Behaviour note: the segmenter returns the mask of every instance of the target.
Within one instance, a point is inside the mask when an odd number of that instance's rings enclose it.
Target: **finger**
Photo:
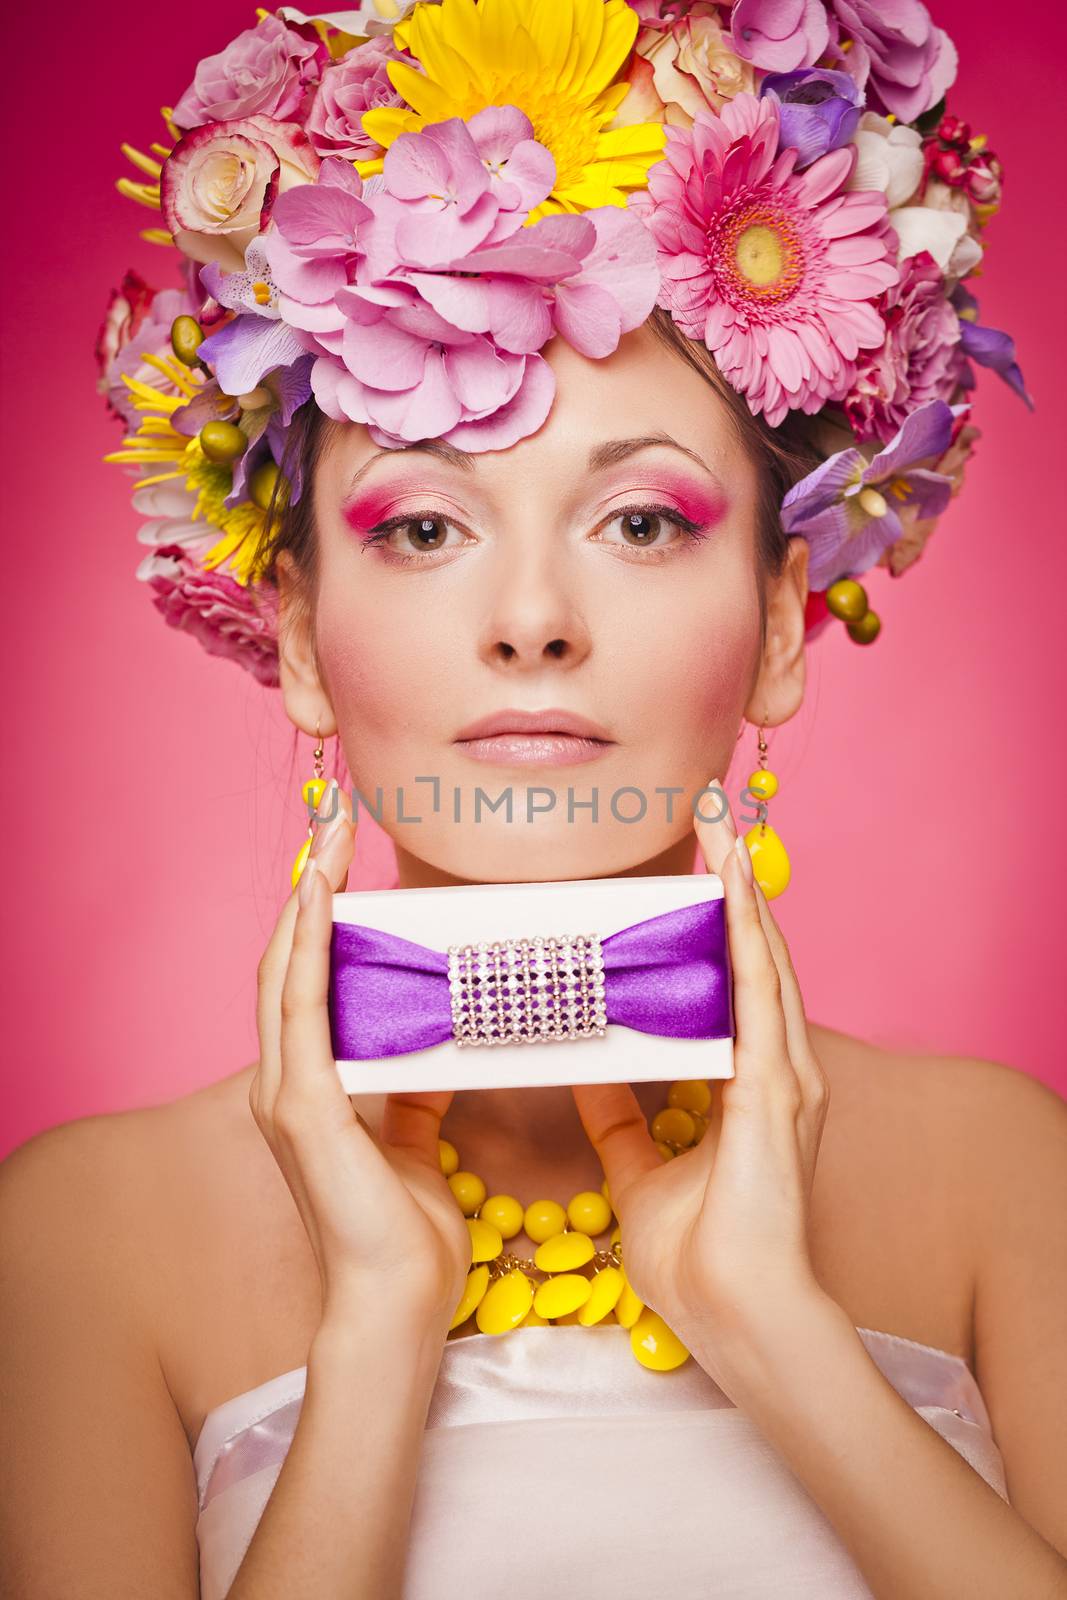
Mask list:
[[[289,962],[298,910],[298,890],[293,890],[283,907],[274,931],[259,964],[257,1000],[257,1028],[260,1045],[259,1069],[253,1087],[257,1102],[252,1109],[272,1116],[281,1084],[282,1070],[280,1000]],[[354,827],[350,802],[343,796],[334,779],[322,797],[321,815],[329,820],[318,824],[308,861],[314,857],[334,888],[343,887],[354,848]]]
[[[806,1103],[826,1102],[828,1094],[828,1081],[811,1041],[803,998],[790,950],[761,888],[756,883],[755,893],[761,921],[778,969],[782,993],[782,1003],[786,1021],[789,1053]]]
[[[327,1006],[329,977],[329,960],[332,929],[332,896],[329,881],[313,855],[309,856],[298,886],[296,914],[289,960],[280,995],[280,1043],[282,1066],[282,1084],[280,1093],[301,1098],[315,1094],[323,1080],[331,1077],[340,1089],[335,1069]]]
[[[644,1113],[629,1084],[587,1084],[572,1086],[572,1093],[584,1128],[600,1159],[608,1184],[616,1214],[630,1186],[647,1172],[662,1167],[663,1160],[649,1132]]]
[[[782,986],[776,964],[760,917],[754,885],[749,882],[737,849],[748,850],[744,840],[728,851],[722,870],[733,993],[735,1033],[735,1076],[723,1091],[733,1100],[737,1098],[733,1085],[746,1082],[766,1088],[800,1090],[789,1058],[786,1022],[782,1002]]]
[[[442,1120],[452,1101],[455,1091],[434,1091],[389,1094],[386,1098],[382,1119],[380,1136],[383,1143],[409,1152],[434,1171],[440,1171],[439,1143]]]
[[[707,872],[721,876],[721,869],[727,852],[732,844],[735,831],[729,804],[720,778],[712,778],[694,802],[694,827]]]

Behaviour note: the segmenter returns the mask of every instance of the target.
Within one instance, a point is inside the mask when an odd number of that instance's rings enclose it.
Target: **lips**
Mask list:
[[[550,708],[542,711],[503,710],[479,719],[463,728],[456,736],[456,743],[502,735],[528,736],[533,735],[562,735],[605,743],[613,742],[604,728],[581,715],[558,708]]]

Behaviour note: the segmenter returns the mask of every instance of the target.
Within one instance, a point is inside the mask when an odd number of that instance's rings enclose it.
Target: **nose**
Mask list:
[[[520,555],[513,547],[495,564],[480,653],[490,665],[516,671],[535,669],[553,661],[574,668],[589,655],[591,639],[581,600],[576,571],[561,551],[531,538]]]

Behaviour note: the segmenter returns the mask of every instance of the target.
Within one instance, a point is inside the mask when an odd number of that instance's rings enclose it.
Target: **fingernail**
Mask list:
[[[301,908],[306,908],[310,900],[314,885],[314,880],[318,870],[317,864],[310,854],[302,871],[298,884],[298,901]]]
[[[331,784],[324,793],[320,805],[316,812],[317,816],[329,817],[328,821],[320,821],[315,824],[315,832],[308,858],[318,855],[328,842],[336,836],[348,820],[341,803],[336,780],[331,780]]]
[[[749,886],[754,884],[754,874],[751,856],[747,843],[743,837],[739,835],[735,839],[734,848],[740,860],[741,866]]]

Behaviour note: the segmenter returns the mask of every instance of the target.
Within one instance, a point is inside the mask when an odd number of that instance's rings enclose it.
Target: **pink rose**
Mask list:
[[[179,250],[198,262],[217,262],[226,271],[241,271],[244,265],[244,252],[248,242],[266,228],[276,197],[292,187],[313,181],[321,163],[300,126],[259,115],[235,121],[213,123],[185,134],[164,163],[160,181],[163,219]]]
[[[342,156],[353,160],[372,158],[380,154],[380,146],[362,130],[362,115],[368,109],[399,106],[404,103],[388,77],[387,66],[390,61],[404,61],[409,59],[398,52],[387,37],[375,37],[352,51],[326,70],[312,102],[305,125],[312,146],[320,156]]]
[[[209,122],[230,121],[261,115],[284,120],[299,114],[310,89],[316,84],[329,53],[319,39],[307,39],[270,14],[258,24],[236,36],[224,50],[199,62],[193,81],[174,108],[173,121],[180,127],[187,130]]]
[[[679,8],[667,6],[652,14],[637,36],[630,78],[631,88],[616,117],[614,126],[625,126],[637,121],[655,121],[690,128],[698,111],[709,106],[716,111],[740,92],[754,91],[753,67],[738,56],[720,27],[716,5],[697,0],[679,15]],[[644,17],[647,6],[639,9]]]

